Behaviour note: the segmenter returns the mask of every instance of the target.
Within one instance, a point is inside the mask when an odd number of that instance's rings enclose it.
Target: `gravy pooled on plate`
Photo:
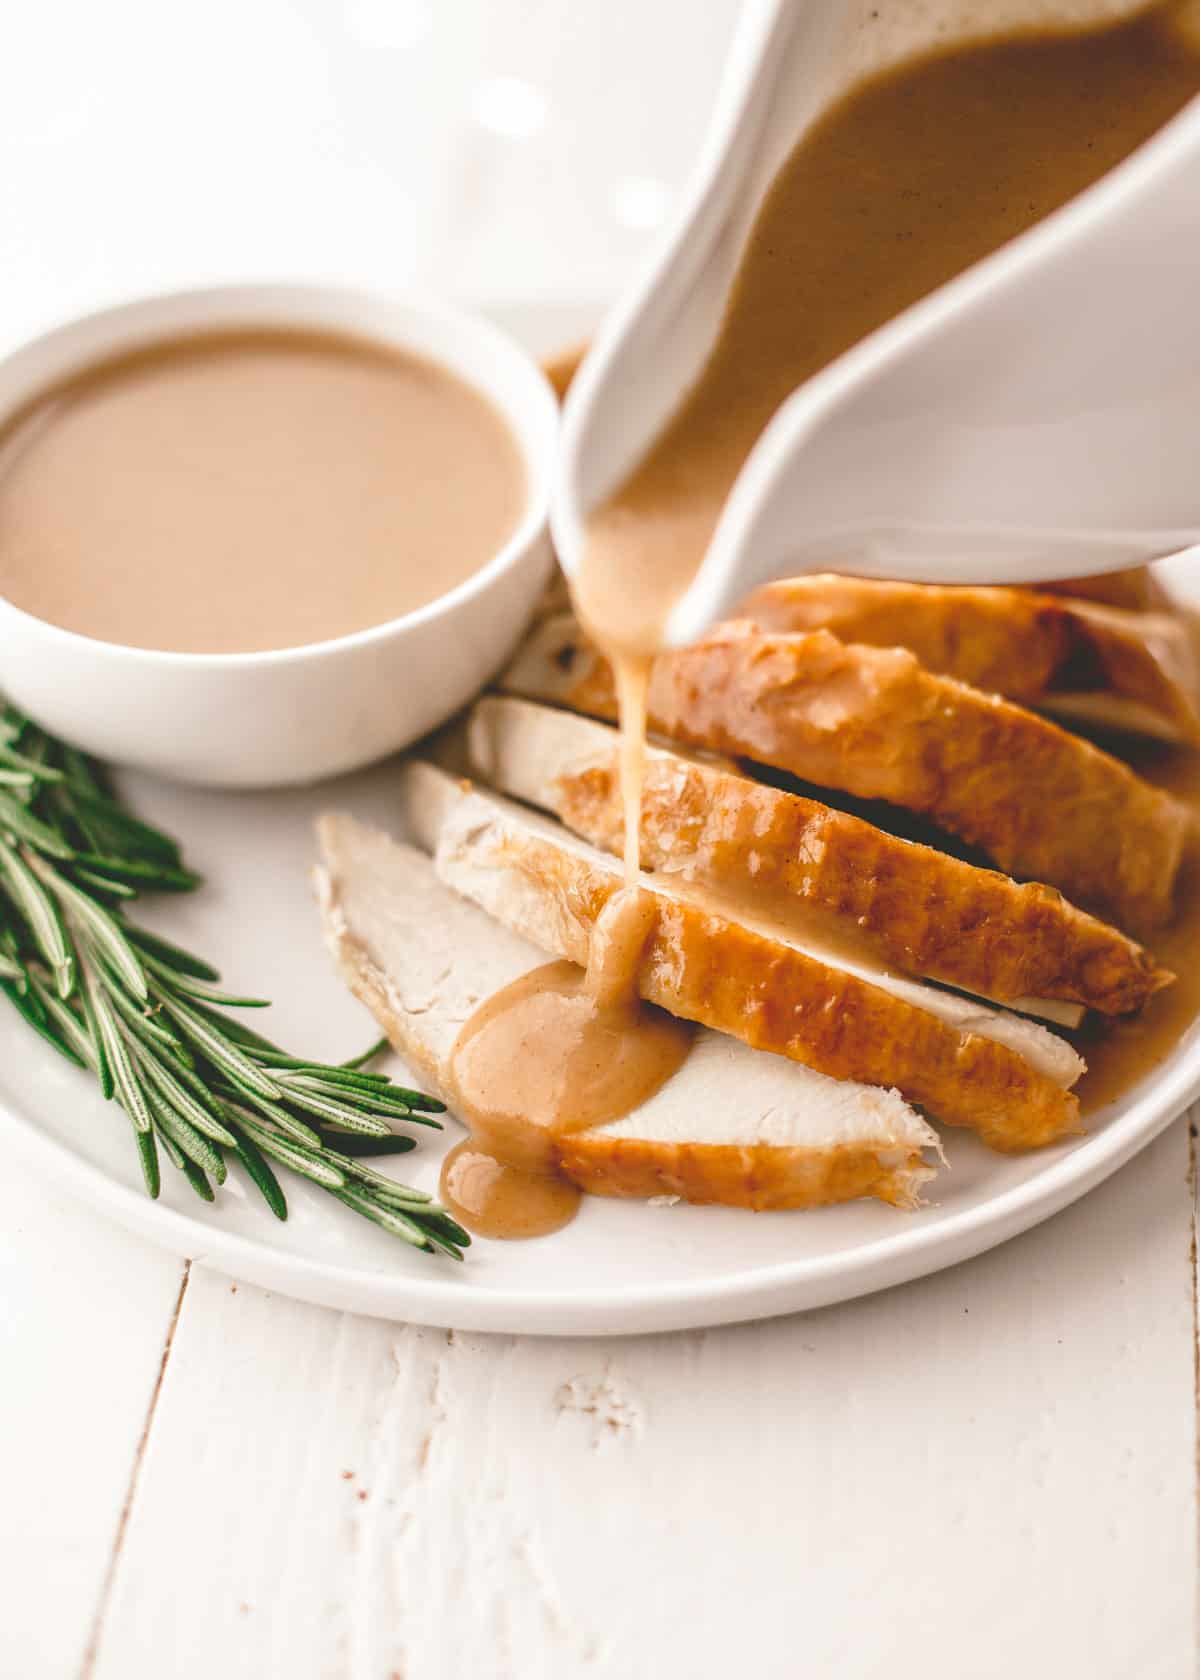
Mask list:
[[[348,335],[287,329],[216,330],[172,338],[105,360],[40,394],[0,429],[0,594],[34,616],[97,640],[182,653],[225,654],[298,647],[382,624],[443,596],[490,560],[517,526],[526,500],[525,470],[516,441],[488,399],[439,365],[378,342]]]

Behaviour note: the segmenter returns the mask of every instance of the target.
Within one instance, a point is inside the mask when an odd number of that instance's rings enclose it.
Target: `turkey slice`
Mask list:
[[[639,959],[636,979],[641,996],[675,1014],[809,1066],[831,1077],[893,1087],[947,1123],[970,1127],[995,1148],[1014,1149],[1042,1144],[1078,1129],[1078,1102],[1069,1092],[1085,1066],[1071,1046],[1032,1021],[819,948],[712,907],[694,887],[661,873],[641,877],[656,901],[657,919]],[[404,820],[421,845],[432,852],[439,878],[541,949],[582,965],[588,960],[592,929],[609,897],[623,884],[618,862],[548,820],[428,764],[411,763],[400,772]]]
[[[828,630],[844,642],[909,649],[927,669],[1072,720],[1177,741],[1200,742],[1200,677],[1190,628],[1182,616],[1165,612],[1136,612],[1019,589],[949,587],[818,574],[771,583],[746,601],[743,615],[766,630],[793,632]]]
[[[652,746],[647,751],[640,843],[644,866],[726,895],[735,911],[757,901],[781,926],[840,944],[886,964],[1070,1026],[1078,1025],[1083,1006],[1111,1015],[1135,1010],[1172,979],[1142,948],[1042,885],[1024,885],[895,836],[822,803],[763,785],[723,765]],[[513,698],[486,697],[474,706],[466,730],[470,770],[499,791],[554,813],[571,831],[618,856],[624,842],[615,732],[610,726],[577,714]]]
[[[1153,929],[1171,916],[1174,885],[1193,822],[1186,808],[1114,758],[1034,713],[923,668],[909,651],[842,643],[827,631],[767,634],[741,621],[720,626],[700,642],[657,659],[648,695],[651,727],[677,741],[773,766],[812,783],[917,811],[987,853],[1007,874],[1056,886],[1079,904],[1127,928]],[[611,670],[569,616],[537,626],[500,680],[505,690],[600,716],[616,716]]]
[[[579,1186],[595,1193],[634,1197],[667,1196],[763,1209],[807,1207],[868,1196],[909,1208],[935,1170],[925,1157],[940,1150],[934,1131],[895,1091],[836,1081],[782,1058],[758,1054],[736,1040],[700,1030],[685,1064],[649,1101],[618,1122],[562,1138],[558,1165]],[[448,1060],[460,1028],[485,998],[546,960],[543,953],[442,883],[429,857],[343,815],[328,815],[318,824],[322,861],[317,877],[327,943],[345,982],[368,1007],[399,1052],[452,1104]]]

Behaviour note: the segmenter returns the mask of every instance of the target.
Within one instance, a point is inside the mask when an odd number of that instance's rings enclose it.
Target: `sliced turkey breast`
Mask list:
[[[654,873],[641,879],[655,901],[656,917],[640,956],[636,977],[639,995],[675,1014],[839,1078],[890,1086],[949,1124],[971,1127],[993,1147],[1010,1150],[1042,1144],[1078,1129],[1078,1101],[1069,1093],[1085,1066],[1070,1045],[1030,1020],[892,973],[712,907],[697,889],[672,877]],[[432,852],[439,879],[554,956],[586,965],[594,924],[623,879],[617,862],[549,820],[427,764],[413,763],[401,770],[402,815],[421,845]]]
[[[1190,627],[1181,616],[1163,612],[1135,612],[1018,589],[946,587],[819,574],[771,583],[745,602],[743,615],[768,631],[801,632],[826,629],[844,642],[909,649],[927,669],[1071,719],[1177,741],[1200,741],[1200,677]]]
[[[909,1208],[935,1170],[926,1157],[939,1151],[935,1132],[892,1090],[833,1080],[782,1058],[758,1054],[736,1040],[701,1030],[682,1068],[645,1104],[616,1123],[561,1138],[557,1165],[577,1184],[593,1193],[633,1197],[667,1195],[759,1209],[808,1207],[866,1196]],[[448,1075],[450,1053],[462,1025],[488,996],[543,962],[544,954],[443,883],[427,856],[343,815],[328,815],[318,824],[322,861],[317,877],[327,943],[347,986],[365,1003],[398,1051],[454,1106]]]
[[[1134,1011],[1173,978],[1148,953],[1115,929],[1076,909],[1052,888],[1017,882],[884,832],[852,815],[752,780],[731,767],[652,746],[647,751],[640,838],[643,866],[723,893],[736,911],[755,904],[781,926],[871,956],[882,963],[1069,1025],[1078,1025],[1082,1005],[1110,1015]],[[624,828],[618,776],[618,739],[612,727],[577,714],[513,698],[487,697],[474,705],[466,732],[469,769],[498,790],[551,812],[575,832],[610,853],[621,854]]]
[[[1008,874],[1057,887],[1082,906],[1137,931],[1166,921],[1192,818],[1185,807],[1094,746],[1030,711],[924,669],[911,652],[842,643],[827,631],[791,634],[762,632],[737,621],[655,662],[649,697],[650,726],[677,741],[776,767],[812,783],[914,810],[983,851]],[[607,718],[617,714],[611,669],[568,616],[538,625],[500,680],[507,691]]]

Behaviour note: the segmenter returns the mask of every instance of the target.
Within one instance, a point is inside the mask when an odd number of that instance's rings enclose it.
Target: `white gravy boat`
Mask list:
[[[1061,210],[876,331],[802,386],[777,412],[739,474],[698,574],[667,623],[671,646],[693,639],[762,581],[819,569],[938,582],[1032,582],[1138,564],[1200,542],[1200,98],[1119,167]],[[971,34],[972,9],[954,0],[918,7],[870,6],[866,0],[747,0],[703,152],[681,209],[641,283],[606,321],[571,390],[552,510],[555,543],[568,574],[579,564],[586,518],[639,461],[701,369],[715,340],[745,243],[767,187],[805,127],[862,74],[955,33]],[[1127,4],[1039,5],[1036,0],[988,0],[987,35],[1039,20],[1098,22],[1139,9]]]

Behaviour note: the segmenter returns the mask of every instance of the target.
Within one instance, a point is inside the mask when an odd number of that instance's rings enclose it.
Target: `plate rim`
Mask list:
[[[529,1294],[493,1288],[475,1291],[432,1273],[428,1277],[342,1266],[276,1249],[264,1240],[224,1231],[151,1199],[140,1189],[121,1183],[50,1135],[7,1101],[0,1102],[0,1125],[23,1159],[87,1205],[182,1258],[310,1303],[388,1320],[469,1332],[592,1337],[702,1328],[812,1310],[915,1280],[979,1255],[1049,1218],[1093,1189],[1157,1137],[1200,1096],[1200,1043],[1199,1039],[1162,1068],[1160,1081],[1103,1130],[1072,1146],[1035,1176],[930,1226],[911,1225],[846,1251],[750,1268],[712,1281],[701,1280]]]

